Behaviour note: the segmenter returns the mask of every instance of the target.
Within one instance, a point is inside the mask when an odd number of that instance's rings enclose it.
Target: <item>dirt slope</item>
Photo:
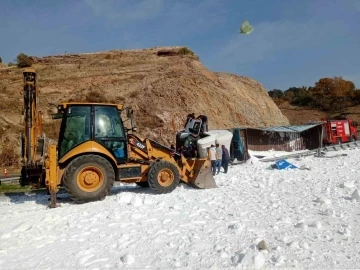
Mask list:
[[[49,137],[57,137],[56,126],[51,121],[50,115],[54,109],[47,103],[72,100],[83,100],[88,95],[116,103],[121,103],[132,106],[136,111],[135,115],[139,133],[143,137],[148,136],[166,144],[173,143],[175,138],[175,132],[181,128],[186,114],[191,113],[209,115],[209,129],[243,126],[258,126],[285,125],[289,124],[288,120],[277,107],[261,84],[250,78],[229,74],[212,72],[202,65],[197,56],[177,47],[160,47],[140,50],[113,51],[74,55],[63,55],[38,58],[34,57],[35,61],[34,67],[38,72],[40,91],[40,105],[44,114],[45,122],[45,130]],[[21,124],[22,92],[22,69],[12,67],[0,69],[0,130],[0,136],[11,137],[12,141],[18,142],[18,135],[22,128]]]
[[[282,103],[277,105],[281,111],[288,119],[291,125],[300,125],[308,123],[310,121],[318,121],[322,118],[327,118],[331,119],[332,117],[337,116],[342,114],[355,121],[360,124],[360,106],[355,106],[347,108],[341,113],[329,113],[322,111],[314,109],[310,109],[305,107],[292,106],[287,102]],[[357,128],[358,133],[360,133],[360,125]]]
[[[290,102],[284,102],[280,104],[278,104],[278,107],[284,115],[288,118],[290,125],[301,125],[306,124],[309,122],[316,121],[320,121],[321,118],[330,116],[326,113],[326,112],[314,109],[312,109],[305,107],[293,106],[288,103]]]

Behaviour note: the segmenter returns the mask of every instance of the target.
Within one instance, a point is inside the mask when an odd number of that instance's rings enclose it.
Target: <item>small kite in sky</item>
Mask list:
[[[253,27],[251,26],[247,20],[245,20],[241,25],[240,29],[240,33],[243,34],[249,34],[253,31]]]

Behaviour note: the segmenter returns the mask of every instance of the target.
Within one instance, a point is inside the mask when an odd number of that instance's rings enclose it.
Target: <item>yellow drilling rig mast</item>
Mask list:
[[[37,75],[34,69],[28,68],[23,71],[23,118],[24,130],[21,134],[21,163],[22,165],[20,181],[21,185],[26,185],[30,184],[38,186],[43,185],[45,178],[45,134],[43,133],[42,114],[39,108],[39,91],[37,85]]]

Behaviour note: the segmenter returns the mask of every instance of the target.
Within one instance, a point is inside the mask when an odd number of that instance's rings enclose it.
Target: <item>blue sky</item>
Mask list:
[[[145,48],[157,46],[182,45],[188,46],[197,54],[204,65],[214,71],[228,72],[251,77],[257,80],[267,89],[286,89],[293,86],[312,86],[319,78],[338,76],[351,80],[360,88],[360,0],[167,0],[31,0],[1,0],[0,11],[0,55],[5,63],[13,61],[20,52],[30,55],[41,56],[68,53],[92,52],[116,49]],[[240,23],[246,19],[253,25],[254,31],[249,35],[238,34]]]

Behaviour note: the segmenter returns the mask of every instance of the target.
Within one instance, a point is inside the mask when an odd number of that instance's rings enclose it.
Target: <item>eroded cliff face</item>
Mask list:
[[[202,65],[197,56],[179,47],[157,47],[152,49],[117,51],[72,55],[62,55],[39,58],[33,57],[35,61],[34,67],[38,75],[38,84],[40,88],[40,106],[44,114],[45,130],[49,137],[57,138],[58,125],[50,116],[54,108],[48,104],[71,100],[83,101],[89,98],[95,100],[122,104],[133,107],[139,135],[143,137],[149,137],[165,144],[175,143],[175,133],[183,127],[184,119],[188,113],[205,114],[209,117],[209,129],[216,129],[246,126],[254,127],[278,125],[288,125],[289,121],[280,111],[262,86],[254,80],[246,77],[223,73],[212,72]],[[22,69],[13,67],[0,69],[0,136],[7,137],[17,143],[19,139],[19,132],[22,131],[21,114],[23,101],[22,90]]]

